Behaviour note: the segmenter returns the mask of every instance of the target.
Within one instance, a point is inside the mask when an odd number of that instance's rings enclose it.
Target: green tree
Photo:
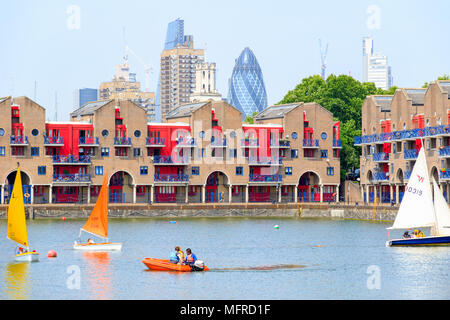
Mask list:
[[[445,74],[441,76],[439,76],[437,80],[450,80],[450,76],[446,74]],[[427,88],[429,85],[428,81],[427,83],[426,81],[422,87],[423,88]]]
[[[244,121],[245,123],[252,124],[254,123],[254,118],[258,113],[259,112],[254,112],[253,111],[252,116],[246,116],[246,117]]]
[[[316,102],[333,113],[334,118],[341,123],[341,138],[342,142],[341,157],[341,179],[345,179],[345,173],[349,171],[353,168],[359,168],[359,160],[361,153],[361,147],[354,147],[354,136],[361,136],[361,111],[364,100],[369,95],[380,95],[393,94],[398,87],[393,87],[388,90],[383,90],[375,87],[375,83],[362,83],[350,76],[346,75],[339,75],[337,76],[332,74],[325,81],[318,75],[314,75],[303,79],[294,89],[289,91],[278,104],[283,104],[297,102]]]

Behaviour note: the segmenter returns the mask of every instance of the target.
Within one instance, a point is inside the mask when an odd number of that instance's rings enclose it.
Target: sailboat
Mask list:
[[[30,251],[27,233],[23,193],[20,169],[20,166],[17,171],[15,180],[8,208],[8,215],[7,238],[19,244],[19,248],[15,254],[15,261],[23,261],[34,262],[39,261],[39,253],[34,251]],[[24,251],[23,247],[27,248]]]
[[[392,227],[387,228],[389,239],[386,243],[386,246],[415,246],[438,245],[450,245],[450,211],[441,191],[433,178],[434,202],[430,182],[423,145],[419,152],[418,157],[413,169],[395,220]],[[389,231],[397,229],[420,229],[425,228],[430,229],[430,235],[421,237],[395,239],[391,239]]]
[[[107,174],[105,174],[104,180],[96,203],[86,223],[80,230],[79,239],[83,231],[106,240],[104,242],[96,243],[92,242],[84,243],[74,242],[73,248],[77,250],[94,251],[110,251],[115,250],[120,251],[122,247],[122,243],[114,243],[108,242],[108,195]]]

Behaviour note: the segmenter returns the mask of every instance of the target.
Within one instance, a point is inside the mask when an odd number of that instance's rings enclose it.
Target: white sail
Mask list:
[[[390,229],[401,229],[416,228],[430,226],[434,226],[435,222],[434,213],[434,209],[430,184],[424,149],[421,147],[418,157],[413,169],[395,220],[393,225]]]
[[[433,178],[434,196],[434,202],[436,218],[436,224],[437,224],[435,232],[437,233],[436,236],[450,236],[450,211],[445,199],[437,184]]]

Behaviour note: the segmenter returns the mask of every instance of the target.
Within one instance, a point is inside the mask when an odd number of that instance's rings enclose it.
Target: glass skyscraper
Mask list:
[[[255,112],[259,112],[267,107],[267,96],[261,69],[255,56],[250,48],[246,47],[242,52],[236,61],[229,83],[228,102],[229,103],[237,108],[243,113],[243,117],[250,116]]]
[[[96,101],[98,100],[98,91],[97,89],[89,88],[81,88],[83,89],[78,89],[74,90],[74,104],[73,108],[76,109],[80,107],[89,102]]]

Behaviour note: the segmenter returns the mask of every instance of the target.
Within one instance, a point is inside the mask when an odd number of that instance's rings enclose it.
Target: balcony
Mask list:
[[[277,166],[282,165],[282,158],[280,157],[273,157],[275,158],[269,157],[260,156],[258,157],[249,157],[248,163],[249,165],[264,166],[270,166],[272,165]]]
[[[53,157],[53,164],[56,165],[91,165],[90,156],[85,156],[69,155],[65,156],[55,155]]]
[[[97,137],[81,137],[80,136],[78,145],[81,146],[87,147],[94,146],[99,146],[99,138]]]
[[[265,183],[282,182],[282,175],[280,174],[272,175],[268,175],[250,174],[249,177],[249,182],[252,183],[258,182]]]
[[[404,150],[404,159],[407,160],[413,159],[417,159],[418,155],[418,151],[415,149],[411,149],[409,150]]]
[[[211,145],[209,146],[213,147],[217,147],[219,148],[228,146],[227,145],[227,140],[225,138],[221,139],[219,138],[211,141]]]
[[[257,147],[259,146],[259,142],[258,139],[254,139],[246,138],[241,140],[241,146],[244,147]]]
[[[374,174],[374,181],[387,181],[388,179],[388,178],[385,172],[377,172],[375,173]]]
[[[91,181],[91,175],[87,174],[53,174],[53,183],[69,184],[90,183]]]
[[[404,180],[409,180],[410,176],[411,176],[412,170],[408,170],[410,171],[405,171],[404,176]]]
[[[165,140],[164,138],[154,137],[147,137],[146,140],[146,147],[164,147],[165,145]]]
[[[28,137],[26,136],[10,136],[10,145],[23,146],[27,146],[28,144]]]
[[[50,137],[44,136],[44,146],[64,146],[63,137]]]
[[[176,141],[177,145],[177,147],[195,147],[196,145],[196,140],[193,138],[180,138],[180,139]]]
[[[450,146],[445,146],[447,147],[441,147],[439,150],[439,157],[450,157]]]
[[[319,140],[317,139],[304,139],[303,142],[303,147],[306,148],[319,148]]]
[[[185,174],[155,174],[154,177],[154,182],[157,183],[188,183],[189,181],[189,175]]]
[[[443,180],[449,180],[450,178],[450,167],[448,171],[447,168],[442,168],[440,172],[440,179]]]
[[[115,137],[114,140],[114,145],[117,146],[127,147],[131,147],[131,138],[129,137]]]
[[[156,165],[188,165],[189,163],[189,158],[187,157],[179,157],[173,158],[170,156],[154,156],[153,161],[155,166]]]
[[[333,140],[333,148],[342,148],[342,141],[340,140]]]
[[[379,153],[374,153],[373,156],[373,161],[376,162],[389,162],[389,153],[386,153],[383,152]]]
[[[290,141],[288,140],[281,139],[279,140],[271,140],[270,143],[270,147],[273,148],[290,148]]]

